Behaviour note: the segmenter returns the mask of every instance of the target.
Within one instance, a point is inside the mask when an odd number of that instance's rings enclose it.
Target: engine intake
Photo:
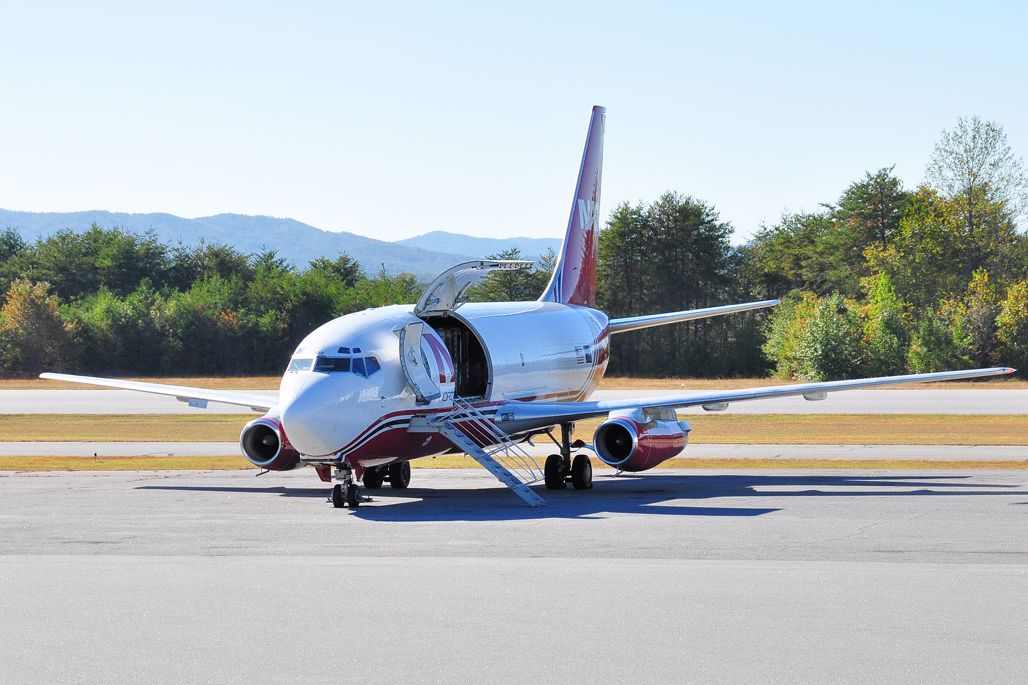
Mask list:
[[[294,469],[300,466],[300,455],[289,443],[279,422],[274,418],[262,417],[247,424],[240,433],[240,445],[244,456],[255,465],[264,469],[281,471]]]
[[[629,417],[618,417],[610,419],[599,426],[594,435],[594,447],[599,458],[606,464],[622,471],[635,472],[647,470],[679,454],[684,448],[687,442],[687,435],[690,429],[689,424],[675,420],[653,420],[643,423]]]

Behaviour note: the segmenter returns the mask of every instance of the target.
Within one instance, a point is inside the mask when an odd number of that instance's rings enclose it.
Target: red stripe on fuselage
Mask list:
[[[436,414],[451,411],[453,407],[441,407],[429,409],[410,409],[393,412],[384,415],[369,425],[343,447],[321,455],[303,455],[308,458],[332,457],[348,450],[371,432],[375,430],[383,424],[398,417],[410,418],[414,416]],[[479,410],[503,405],[510,401],[530,401],[546,399],[567,398],[577,397],[577,393],[570,393],[564,392],[509,400],[477,403],[472,405]]]

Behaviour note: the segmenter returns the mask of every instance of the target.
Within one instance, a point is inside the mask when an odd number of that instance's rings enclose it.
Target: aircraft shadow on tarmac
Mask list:
[[[693,506],[684,502],[720,498],[751,497],[898,497],[1014,495],[1028,494],[1017,485],[981,483],[966,475],[944,476],[782,475],[623,475],[619,476],[599,476],[590,492],[537,490],[547,499],[547,506],[539,508],[526,507],[504,487],[435,489],[423,488],[363,490],[366,502],[351,515],[377,521],[475,521],[562,518],[598,518],[607,513],[634,513],[652,515],[737,517],[758,516],[780,510],[782,507]],[[266,494],[328,500],[328,488],[213,486],[162,486],[140,486],[136,489]]]

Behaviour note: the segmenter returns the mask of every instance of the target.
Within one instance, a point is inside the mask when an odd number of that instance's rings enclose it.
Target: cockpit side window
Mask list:
[[[297,358],[291,360],[287,368],[287,372],[297,372],[310,370],[314,361],[312,358]]]
[[[364,358],[362,357],[358,357],[353,359],[352,366],[352,371],[362,376],[366,376]]]
[[[366,365],[365,375],[369,377],[380,369],[380,364],[376,357],[372,356],[365,357],[365,367]]]

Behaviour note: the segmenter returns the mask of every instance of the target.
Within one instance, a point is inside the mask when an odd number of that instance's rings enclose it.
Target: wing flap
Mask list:
[[[39,378],[77,383],[170,396],[187,403],[193,407],[206,408],[207,401],[247,407],[255,411],[268,411],[277,404],[277,398],[272,395],[234,391],[228,391],[126,380],[55,373],[42,373]]]

